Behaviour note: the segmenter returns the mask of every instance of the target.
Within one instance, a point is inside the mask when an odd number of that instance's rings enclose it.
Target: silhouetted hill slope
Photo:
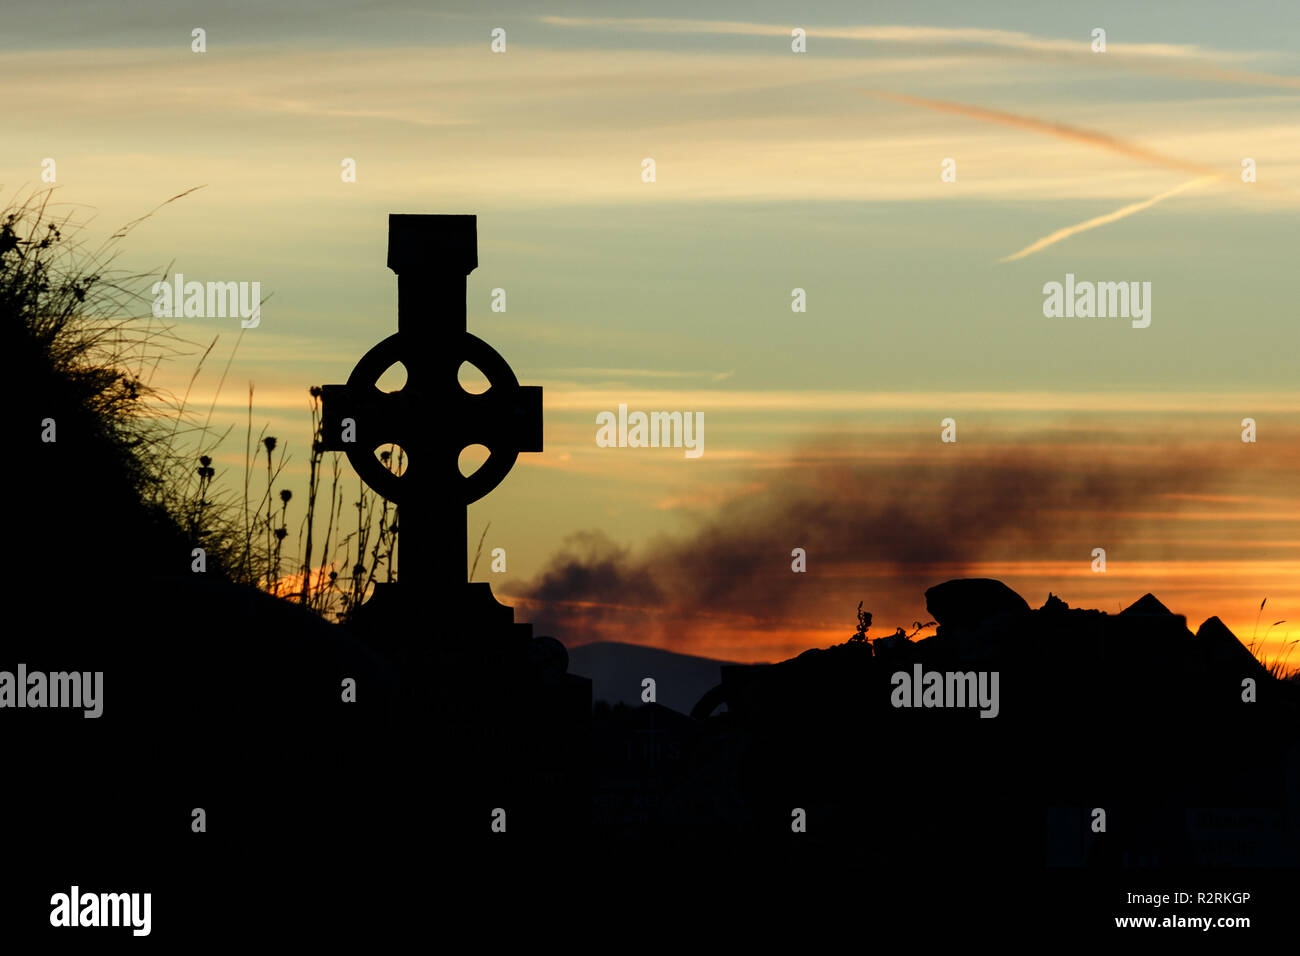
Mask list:
[[[733,662],[684,654],[640,645],[618,642],[596,642],[569,649],[569,672],[590,678],[593,682],[593,701],[603,700],[611,704],[623,703],[635,707],[641,704],[642,680],[648,676],[656,680],[656,702],[682,713],[689,713],[698,700],[721,680],[720,667]]]

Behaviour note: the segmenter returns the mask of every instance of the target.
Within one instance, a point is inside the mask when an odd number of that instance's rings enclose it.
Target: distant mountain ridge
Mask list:
[[[687,715],[703,695],[721,682],[720,666],[736,662],[695,656],[630,643],[605,641],[569,648],[569,672],[589,678],[593,681],[593,701],[604,700],[611,704],[622,703],[635,707],[642,705],[642,680],[648,676],[656,681],[656,702]]]

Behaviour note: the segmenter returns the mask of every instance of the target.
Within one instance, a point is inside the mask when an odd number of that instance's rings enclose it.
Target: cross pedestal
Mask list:
[[[475,216],[391,215],[387,265],[398,275],[398,331],[367,351],[344,384],[323,386],[322,439],[324,449],[345,452],[362,481],[398,507],[397,584],[376,586],[374,596],[349,617],[349,627],[389,661],[397,683],[398,730],[410,769],[409,789],[425,793],[431,769],[444,781],[449,818],[469,820],[496,806],[537,815],[538,825],[564,832],[584,825],[584,807],[589,804],[582,768],[591,710],[591,681],[567,673],[567,651],[551,637],[532,638],[532,625],[514,623],[512,609],[496,602],[487,583],[467,584],[467,506],[498,486],[522,452],[542,451],[542,388],[521,386],[503,357],[466,329],[465,279],[477,265]],[[470,444],[486,445],[491,455],[471,476],[462,476],[458,463],[460,452]],[[467,393],[457,376],[465,361],[477,367],[490,382],[483,394]],[[376,450],[391,443],[404,450],[407,466],[399,477],[377,458]],[[399,361],[407,370],[406,384],[395,393],[382,393],[375,383]]]

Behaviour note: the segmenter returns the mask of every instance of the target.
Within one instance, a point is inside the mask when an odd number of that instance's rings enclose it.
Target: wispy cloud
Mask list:
[[[981,48],[1041,60],[1045,58],[1080,66],[1137,71],[1188,79],[1295,89],[1300,88],[1300,76],[1244,70],[1226,64],[1280,55],[1269,51],[1228,51],[1187,44],[1110,41],[1103,59],[1091,51],[1091,35],[1074,38],[1044,37],[1020,31],[971,27],[945,27],[906,25],[862,25],[858,26],[803,26],[809,39],[843,40],[927,47]],[[791,24],[663,18],[628,18],[543,16],[541,22],[560,27],[642,33],[736,36],[791,37]]]
[[[136,208],[156,198],[160,181],[173,188],[208,182],[211,200],[232,213],[205,227],[266,234],[294,203],[301,215],[335,222],[339,160],[354,156],[359,168],[358,191],[377,204],[409,201],[412,192],[438,197],[445,206],[505,204],[514,209],[564,202],[651,206],[672,202],[948,200],[955,194],[927,171],[954,148],[952,124],[919,124],[905,110],[881,106],[866,124],[859,86],[901,88],[904,83],[987,81],[1028,85],[1040,67],[1010,59],[974,59],[961,49],[937,58],[908,47],[907,55],[803,58],[750,52],[693,54],[678,51],[529,49],[527,56],[492,56],[470,49],[357,48],[344,59],[295,51],[268,59],[261,50],[232,48],[200,63],[121,50],[0,55],[0,83],[18,84],[38,73],[45,78],[6,108],[9,150],[0,159],[0,182],[22,183],[33,174],[28,157],[61,148],[60,171],[109,215],[116,200]],[[1243,154],[1272,157],[1256,191],[1297,178],[1297,132],[1280,114],[1286,105],[1221,103],[1198,105],[1193,129],[1175,115],[1137,102],[1111,103],[1107,128],[1139,129],[1154,142],[1173,142],[1199,162],[1189,163],[1131,143],[1110,152],[1201,176],[1207,164],[1235,165]],[[1030,159],[1042,173],[1029,178],[1006,154],[1024,149],[1008,123],[989,122],[986,129],[957,130],[967,157],[959,190],[963,198],[1104,198],[1119,204],[1143,199],[1168,186],[1157,177],[1106,175],[1092,156],[1063,153],[1052,143]],[[179,128],[196,114],[205,117],[202,137],[157,137],[145,148],[140,132]],[[648,155],[658,162],[658,181],[641,183],[641,160]],[[552,243],[546,257],[563,262],[581,251]],[[259,154],[257,177],[248,176],[249,152]],[[911,97],[909,106],[947,103]]]
[[[1243,407],[1261,412],[1300,413],[1300,393],[1235,392],[1115,391],[1044,392],[1040,391],[941,391],[747,390],[600,389],[544,381],[546,408],[551,411],[591,412],[616,407],[621,402],[645,408],[678,408],[764,412],[817,413],[884,411],[965,411],[1122,412],[1140,409],[1147,413],[1220,411],[1225,407]]]
[[[707,379],[714,381],[719,381],[729,376],[733,372],[722,372],[654,369],[583,367],[566,368],[539,369],[538,372],[572,376],[576,378],[599,379]]]
[[[805,26],[806,34],[811,38],[818,38],[929,45],[942,44],[966,45],[975,44],[1027,51],[1073,53],[1089,51],[1088,41],[1042,37],[1020,31],[966,27],[945,27],[902,25],[864,25],[860,26]],[[753,36],[791,36],[791,25],[748,22],[665,18],[626,18],[542,16],[540,21],[555,26],[654,33]],[[1227,56],[1195,45],[1158,43],[1114,43],[1109,49],[1133,56],[1172,58]]]

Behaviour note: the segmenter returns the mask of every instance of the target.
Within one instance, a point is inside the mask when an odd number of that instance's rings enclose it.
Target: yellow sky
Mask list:
[[[961,566],[1004,578],[1036,607],[1052,589],[1072,603],[1114,611],[1150,589],[1193,624],[1215,613],[1241,635],[1265,595],[1279,617],[1300,620],[1294,570],[1297,506],[1285,475],[1300,457],[1289,272],[1291,223],[1300,197],[1300,136],[1294,56],[1191,31],[1178,40],[1116,31],[1104,56],[1089,51],[1087,30],[867,22],[808,25],[809,53],[789,52],[790,25],[770,20],[558,17],[530,13],[512,22],[509,53],[491,55],[486,38],[369,37],[268,44],[230,41],[217,29],[202,56],[183,43],[127,47],[47,44],[0,51],[5,132],[0,181],[8,191],[40,185],[43,159],[56,159],[58,208],[93,218],[87,238],[100,238],[184,189],[204,187],[134,229],[125,246],[131,268],[182,271],[192,279],[259,280],[272,296],[254,333],[211,319],[178,323],[195,354],[160,366],[152,383],[179,396],[188,389],[195,355],[220,336],[189,396],[189,406],[243,436],[249,381],[255,383],[254,434],[264,425],[291,450],[285,480],[301,481],[308,435],[307,386],[342,381],[362,351],[395,328],[395,284],[384,264],[388,212],[478,212],[480,267],[470,278],[470,327],[505,354],[524,382],[545,388],[546,452],[522,458],[514,474],[469,516],[512,555],[496,589],[520,599],[573,532],[598,527],[636,559],[662,538],[683,543],[728,506],[770,496],[795,459],[820,470],[940,468],[939,420],[956,416],[964,445],[992,454],[1054,452],[1064,472],[1092,454],[1199,443],[1229,466],[1210,483],[1107,508],[1139,524],[1128,541],[1159,558],[1117,555],[1105,577],[1051,555],[971,555]],[[962,571],[915,562],[903,590],[841,553],[820,578],[828,608],[796,600],[776,619],[703,606],[668,623],[648,602],[577,635],[627,635],[637,614],[661,619],[646,640],[681,638],[683,648],[746,660],[785,657],[814,637],[847,637],[856,600],[866,598],[885,629],[924,615],[919,575]],[[1069,271],[1104,279],[1155,279],[1155,315],[1150,330],[1045,323],[1039,289]],[[619,406],[705,412],[707,453],[698,461],[595,447],[595,414]],[[242,437],[213,451],[224,475],[243,475]],[[1244,447],[1237,436],[1244,416],[1260,419],[1260,444]],[[508,286],[511,311],[489,313],[487,293]],[[1070,512],[1085,531],[1099,509],[1075,500]],[[809,312],[789,311],[793,286],[808,287]],[[1240,181],[1243,156],[1258,162],[1258,183]],[[339,177],[346,158],[357,161],[355,184]],[[840,452],[823,446],[848,434],[857,444]],[[955,160],[956,181],[940,179],[943,159]],[[643,159],[655,160],[655,182],[641,179]]]

